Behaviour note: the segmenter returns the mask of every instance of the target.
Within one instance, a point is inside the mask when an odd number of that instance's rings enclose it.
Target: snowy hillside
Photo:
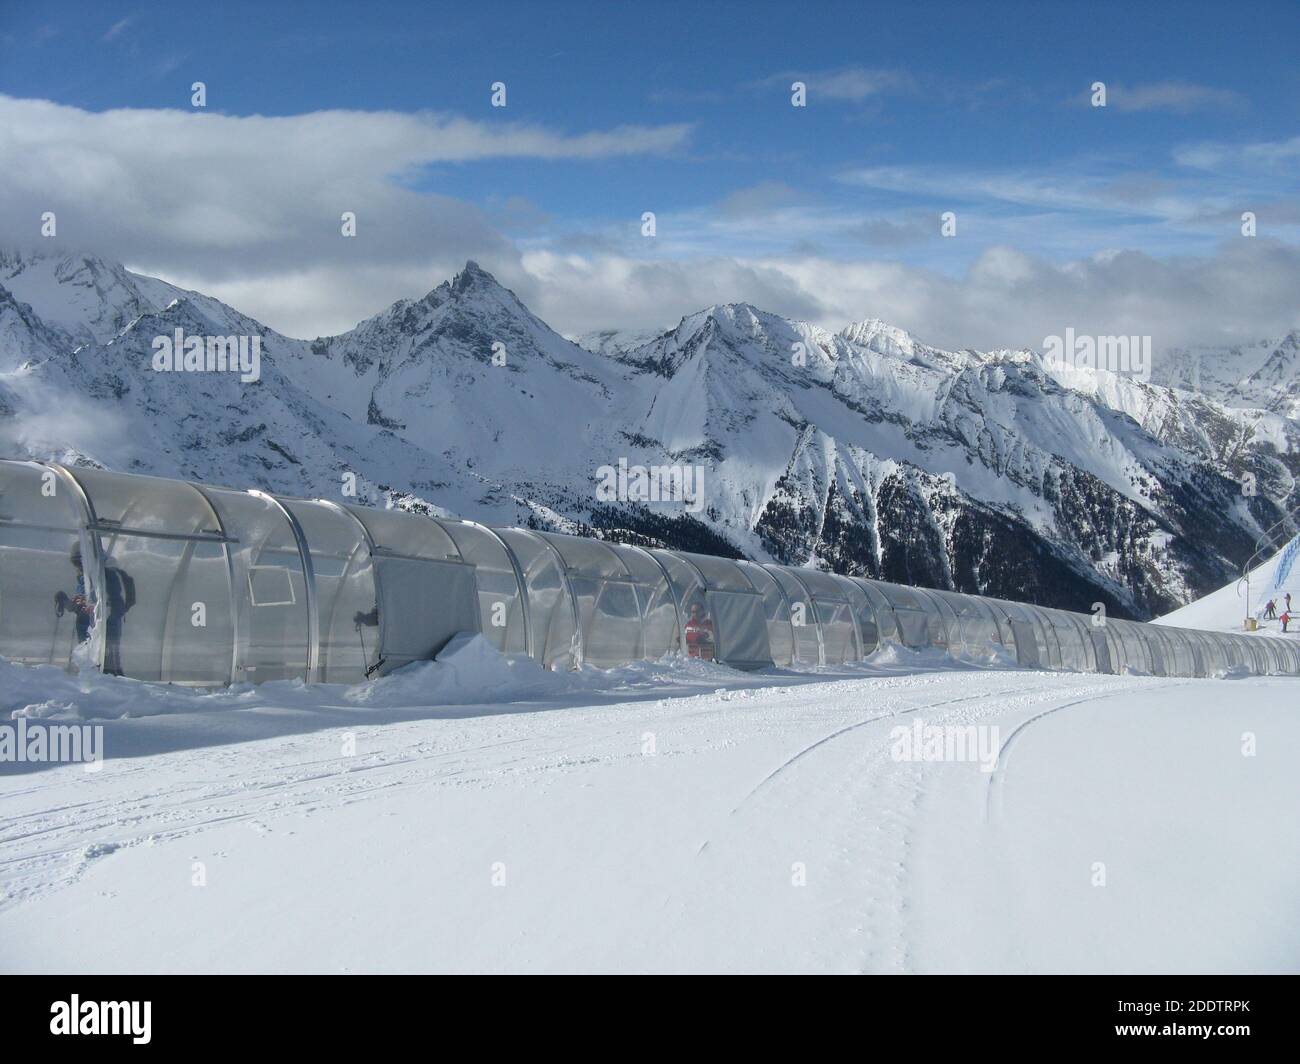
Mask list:
[[[1168,611],[1224,584],[1294,493],[1298,432],[1282,393],[1295,337],[1259,355],[1249,372],[1272,388],[1215,396],[1093,372],[1067,372],[1029,351],[943,351],[879,320],[867,319],[835,333],[742,304],[708,307],[658,335],[607,330],[574,343],[557,334],[475,263],[419,300],[401,300],[342,335],[307,341],[284,337],[218,301],[88,256],[36,255],[0,252],[0,451],[302,494],[338,497],[347,473],[356,474],[360,501],[433,508],[481,520],[538,526],[790,563],[1085,610],[1102,600],[1115,615],[1144,617]],[[155,373],[150,362],[154,339],[184,334],[262,336],[261,380],[245,385],[234,374]],[[599,470],[620,463],[701,471],[699,504],[603,498]]]
[[[1300,849],[1278,844],[1277,826],[1300,817],[1292,753],[1300,744],[1289,679],[1187,680],[983,670],[928,673],[897,659],[837,670],[743,674],[699,662],[562,676],[501,658],[478,638],[400,674],[357,688],[272,684],[208,694],[0,663],[0,707],[34,729],[89,719],[103,726],[103,766],[1,764],[0,968],[7,972],[715,972],[1295,972],[1300,945],[1293,901]],[[986,762],[907,760],[899,737],[920,728],[979,728]],[[1259,734],[1258,753],[1243,757],[1242,731]]]
[[[1300,567],[1296,563],[1300,556],[1300,535],[1289,541],[1282,549],[1250,571],[1249,582],[1239,579],[1159,619],[1155,623],[1187,628],[1238,633],[1244,631],[1244,619],[1248,615],[1256,619],[1258,633],[1273,636],[1281,634],[1279,619],[1264,616],[1268,601],[1275,601],[1275,614],[1280,615],[1285,611],[1286,594],[1290,594],[1296,609],[1300,612]],[[1300,621],[1288,627],[1288,632],[1300,640]]]

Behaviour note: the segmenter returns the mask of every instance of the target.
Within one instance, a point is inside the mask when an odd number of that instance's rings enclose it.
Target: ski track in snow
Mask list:
[[[859,957],[847,970],[859,972],[907,972],[912,970],[907,940],[910,863],[910,832],[924,793],[922,765],[891,762],[888,733],[899,716],[923,713],[927,724],[969,725],[1016,716],[1041,704],[1070,700],[1034,715],[1032,720],[1079,701],[1075,695],[1095,689],[1095,680],[1064,687],[1059,674],[1049,683],[1027,688],[1022,684],[935,701],[924,698],[924,690],[890,698],[888,710],[836,730],[801,749],[762,780],[731,813],[734,817],[769,785],[781,781],[786,801],[804,800],[808,781],[790,777],[794,767],[815,778],[820,764],[808,764],[807,756],[837,739],[882,721],[882,732],[842,758],[843,768],[836,776],[838,799],[846,804],[843,826],[832,849],[845,866],[856,865],[861,887],[860,896],[844,906],[850,920],[842,930],[849,940],[863,939]],[[1137,682],[1119,683],[1093,698],[1114,698],[1152,683],[1145,679]],[[862,861],[862,826],[868,825],[871,836],[870,860]]]
[[[71,765],[0,779],[0,968],[22,971],[36,962],[21,931],[47,911],[117,905],[154,847],[193,860],[268,861],[249,848],[324,844],[352,808],[397,833],[384,851],[393,858],[425,832],[425,811],[488,808],[473,832],[536,834],[545,853],[581,864],[589,847],[604,854],[626,896],[567,897],[559,882],[544,880],[529,889],[559,892],[541,907],[565,932],[528,923],[534,942],[510,939],[511,954],[433,959],[409,943],[373,942],[348,964],[374,971],[433,967],[481,970],[771,970],[910,973],[933,965],[933,947],[917,955],[917,904],[937,870],[916,858],[917,830],[933,834],[935,819],[970,812],[997,833],[1010,751],[1031,725],[1085,704],[1133,704],[1179,687],[1218,700],[1227,691],[1246,693],[1253,681],[1186,681],[999,670],[903,674],[781,683],[611,704],[582,699],[510,713],[489,705],[479,715],[415,719],[111,759],[94,775]],[[1005,736],[994,772],[960,799],[972,808],[951,810],[952,782],[924,764],[892,761],[889,734],[899,718],[921,715],[926,724],[997,724]],[[647,919],[662,931],[658,952],[612,961],[614,942]],[[217,967],[242,970],[255,930],[215,924],[204,932],[238,941]],[[278,867],[265,888],[330,898],[328,889]],[[583,921],[596,905],[615,926],[591,942],[564,919]],[[648,858],[639,842],[628,856],[606,851],[633,833],[659,830],[665,824]],[[315,955],[277,960],[281,970],[320,970]],[[468,910],[446,920],[491,925],[490,914]],[[806,863],[808,889],[791,893],[790,873]],[[532,828],[500,823],[501,808],[514,808]],[[119,723],[140,730],[177,718],[143,718]],[[412,900],[396,887],[388,906],[407,912]],[[271,933],[303,914],[281,914],[260,933]],[[651,758],[640,749],[647,732],[662,748]],[[169,954],[152,967],[188,969]],[[355,857],[344,844],[331,859],[346,864]],[[354,734],[357,753],[343,757],[341,743]],[[150,968],[148,956],[128,966]]]
[[[989,775],[985,812],[987,819],[992,819],[995,812],[995,798],[998,810],[1002,799],[1002,793],[1010,751],[1016,739],[1033,724],[1047,717],[1068,709],[1113,698],[1121,691],[1108,691],[1073,700],[1045,710],[1019,723],[1001,745],[993,770]],[[1162,690],[1192,685],[1188,680],[1160,685]]]

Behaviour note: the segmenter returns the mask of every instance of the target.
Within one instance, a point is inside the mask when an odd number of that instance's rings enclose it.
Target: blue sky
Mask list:
[[[469,255],[482,259],[563,330],[610,325],[663,325],[704,303],[739,298],[837,326],[855,317],[882,316],[942,342],[1021,343],[1038,328],[1002,307],[984,335],[982,303],[941,315],[935,306],[969,302],[991,273],[1008,301],[1028,269],[1040,288],[1069,288],[1071,269],[1085,273],[1086,303],[1043,313],[1094,315],[1132,280],[1093,275],[1124,253],[1139,257],[1151,283],[1173,283],[1161,270],[1225,270],[1290,268],[1300,236],[1300,3],[920,3],[904,5],[494,4],[149,5],[0,3],[0,95],[61,105],[55,121],[29,109],[12,118],[20,130],[43,123],[41,154],[15,199],[44,186],[89,244],[141,268],[193,283],[297,333],[335,329],[401,295],[419,295]],[[304,195],[333,219],[327,185],[362,216],[367,249],[292,235],[306,223]],[[1295,306],[1276,299],[1262,321],[1236,320],[1224,335],[1294,327]],[[426,150],[408,151],[409,130],[363,113],[385,113],[435,125]],[[150,176],[134,176],[128,147],[149,126]],[[59,165],[68,158],[107,183],[102,200]],[[1244,210],[1258,212],[1261,243],[1237,248]],[[190,108],[190,83],[206,82],[207,110]],[[29,159],[33,142],[20,132],[3,145]],[[1087,105],[1092,82],[1107,84],[1108,107]],[[790,106],[792,81],[808,84],[808,107]],[[939,235],[941,212],[957,213],[957,237]],[[22,237],[22,216],[0,210],[0,225]],[[492,82],[506,82],[507,107],[490,107]],[[642,212],[657,213],[656,238],[641,236]],[[102,117],[125,108],[139,115],[129,127]],[[926,299],[909,300],[907,281],[927,287]],[[586,299],[547,290],[585,285]],[[165,165],[192,171],[167,184]],[[263,187],[247,173],[265,159]],[[284,119],[269,130],[252,115]],[[1174,308],[1148,312],[1159,326]]]

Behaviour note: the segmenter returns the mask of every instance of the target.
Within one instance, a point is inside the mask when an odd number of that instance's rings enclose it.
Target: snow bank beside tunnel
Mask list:
[[[204,689],[152,683],[101,674],[89,667],[73,675],[50,665],[26,666],[0,659],[0,719],[84,720],[203,713],[276,707],[311,711],[326,706],[368,710],[496,705],[516,703],[570,705],[586,696],[626,695],[639,692],[691,695],[726,687],[752,688],[842,678],[990,668],[1016,668],[1009,654],[965,661],[937,648],[914,650],[892,645],[883,647],[864,662],[826,667],[807,665],[743,672],[715,663],[680,657],[635,662],[607,670],[587,665],[576,671],[549,671],[525,655],[503,655],[482,634],[465,632],[453,638],[434,661],[413,663],[387,676],[355,685],[309,684],[297,680]]]
[[[520,701],[560,701],[585,693],[618,692],[644,687],[735,683],[746,676],[724,666],[687,659],[635,663],[608,671],[587,666],[576,672],[550,672],[526,656],[505,656],[479,633],[463,633],[453,638],[434,661],[413,663],[388,676],[357,685],[308,684],[297,680],[215,689],[196,689],[109,676],[87,669],[73,675],[51,665],[24,666],[0,659],[0,719],[108,719],[269,707],[313,708],[325,704],[381,709],[411,706],[472,705]]]

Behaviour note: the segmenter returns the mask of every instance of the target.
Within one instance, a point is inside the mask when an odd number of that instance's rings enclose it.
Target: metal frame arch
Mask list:
[[[851,625],[853,629],[857,652],[856,661],[865,660],[864,642],[856,611],[853,603],[846,590],[844,597]],[[849,585],[860,591],[852,582],[851,578],[834,572],[828,572],[824,574],[838,581],[845,581]]]
[[[872,622],[876,629],[876,635],[875,644],[869,653],[865,645],[865,639],[854,600],[847,593],[846,595],[854,625],[858,635],[859,661],[865,661],[868,656],[879,648],[880,641],[879,634],[879,625],[874,604],[855,578],[846,574],[834,574],[845,582],[845,586],[861,597],[872,617]]]
[[[159,537],[150,532],[137,532],[124,522],[124,526],[118,531],[118,535],[127,536],[135,535],[150,538],[173,538],[182,540],[185,544],[182,563],[171,576],[168,584],[166,614],[160,641],[160,666],[169,661],[171,650],[168,640],[171,632],[171,623],[178,605],[176,601],[176,586],[184,572],[188,571],[192,564],[197,544],[212,539],[198,534],[178,533],[171,537]],[[232,628],[232,668],[225,682],[228,686],[234,676],[233,665],[235,638],[235,618],[234,583],[230,573],[230,551],[223,525],[210,500],[193,482],[178,479],[175,483],[184,485],[197,495],[216,525],[227,564],[227,583],[230,600]]]
[[[638,640],[641,652],[637,660],[644,660],[646,641],[646,632],[645,619],[639,587],[629,566],[615,547],[629,547],[629,544],[613,543],[590,536],[590,542],[597,544],[612,556],[622,571],[622,578],[613,578],[614,583],[626,583],[631,587],[633,598],[637,605],[638,621]],[[598,612],[610,578],[600,578],[599,590],[593,601],[593,616]]]
[[[533,637],[530,606],[526,581],[518,559],[506,540],[490,527],[469,519],[461,518],[460,523],[474,527],[486,532],[504,549],[514,573],[520,598],[525,638],[525,653],[534,660]]]
[[[779,568],[788,573],[805,592],[810,606],[813,612],[813,619],[818,640],[819,656],[818,666],[823,668],[826,664],[825,640],[820,617],[818,616],[816,599],[812,591],[798,574],[798,568],[791,566],[780,566]]]
[[[194,482],[188,482],[192,488],[202,496],[216,522],[217,527],[223,538],[227,567],[227,575],[230,592],[232,641],[230,672],[227,683],[232,685],[244,664],[241,658],[241,639],[240,610],[236,592],[239,585],[236,578],[234,554],[230,549],[231,543],[236,541],[231,539],[217,507],[202,486]]]
[[[689,558],[684,556],[684,552],[667,548],[662,548],[668,553],[687,566],[694,572],[700,581],[701,592],[707,597],[711,586],[703,571]],[[681,625],[683,645],[685,646],[685,620],[681,620]],[[688,648],[684,653],[689,656]],[[715,633],[715,640],[720,633]],[[746,576],[746,583],[750,582]],[[679,617],[681,612],[679,609]]]
[[[680,597],[677,592],[670,574],[660,558],[647,549],[635,544],[625,544],[630,548],[639,551],[654,562],[665,579],[674,608],[677,621],[679,649],[683,657],[689,656],[685,632],[685,620]]]
[[[954,634],[950,627],[949,616],[957,628],[956,635],[960,645],[965,649],[965,636],[961,629],[961,619],[952,605],[933,593],[933,589],[916,586],[911,589],[933,604],[936,614],[943,629],[944,639],[944,653],[951,657]]]
[[[365,666],[365,675],[367,679],[385,662],[383,639],[384,631],[383,626],[386,622],[387,604],[383,602],[383,590],[376,562],[378,548],[374,538],[360,518],[346,507],[331,500],[322,498],[310,500],[326,506],[332,510],[343,515],[359,528],[371,560],[371,580],[375,590],[376,605],[380,612],[378,620],[378,645],[376,649],[376,658],[373,665],[367,662]]]
[[[568,600],[574,628],[574,668],[580,667],[584,660],[585,644],[576,594],[571,583],[567,562],[555,544],[537,530],[512,527],[512,531],[518,532],[530,537],[540,544],[554,556]],[[528,595],[525,587],[524,595]]]
[[[91,649],[93,665],[102,673],[106,649],[99,617],[100,605],[106,581],[106,561],[97,531],[98,518],[94,505],[84,487],[67,466],[51,461],[36,461],[37,464],[50,470],[70,488],[83,516],[83,526],[80,531],[84,559],[85,550],[88,545],[94,568],[92,586],[96,604]]]
[[[902,645],[902,633],[897,610],[889,597],[881,590],[881,586],[889,586],[887,582],[867,576],[849,577],[867,599],[872,611],[878,629],[877,648],[884,646],[888,640],[895,645]],[[894,633],[892,637],[883,636],[882,619],[886,616],[882,612],[882,604]],[[878,596],[880,603],[875,600]]]
[[[308,616],[308,635],[307,658],[305,683],[319,683],[320,623],[315,572],[306,535],[298,519],[280,499],[270,493],[255,489],[248,489],[248,494],[269,502],[279,509],[288,522],[297,547],[303,568],[305,597]]]
[[[791,637],[791,664],[797,663],[797,634],[793,623],[792,610],[792,604],[781,582],[767,570],[771,567],[767,564],[752,561],[748,563],[756,566],[767,574],[777,589],[785,606],[786,621],[790,629]],[[749,580],[748,572],[745,579]],[[769,652],[771,647],[769,637]],[[754,581],[750,580],[751,586]]]

